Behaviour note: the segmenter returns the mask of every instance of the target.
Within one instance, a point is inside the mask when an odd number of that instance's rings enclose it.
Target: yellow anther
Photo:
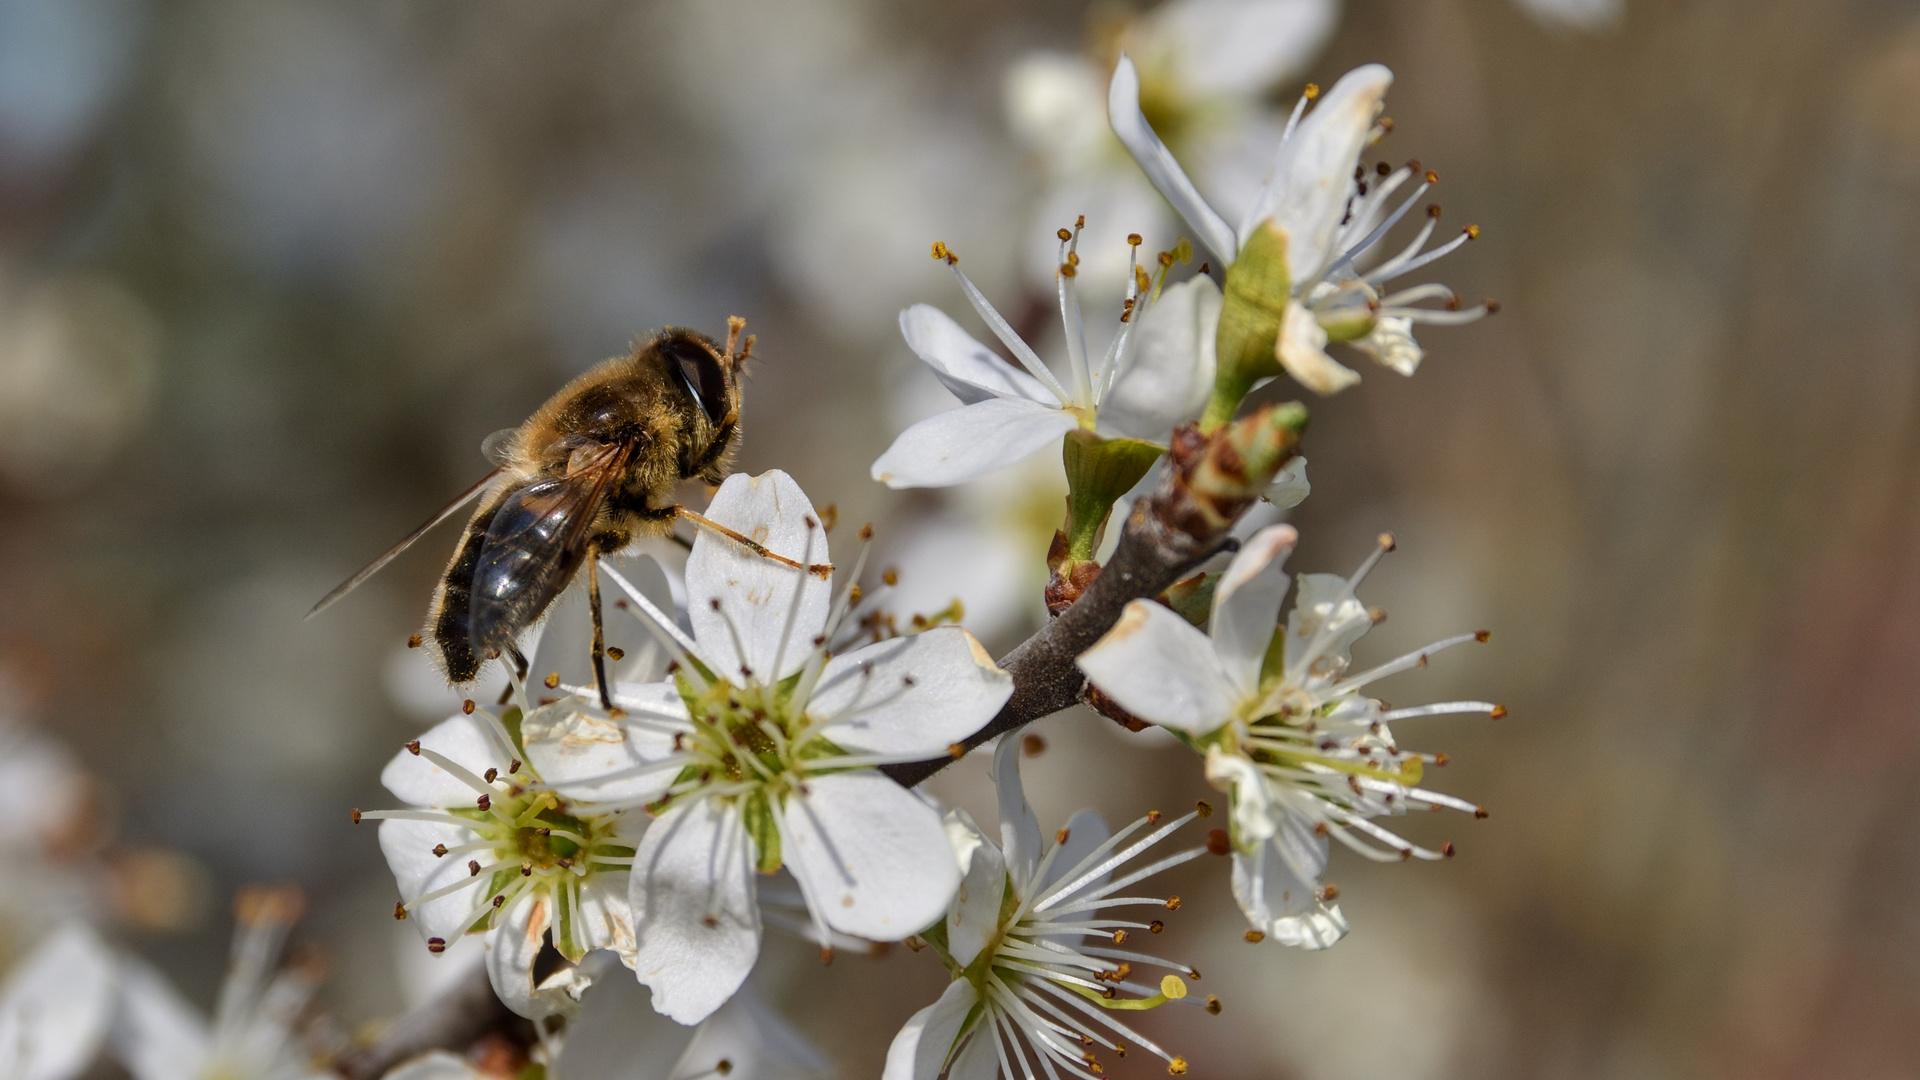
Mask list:
[[[1308,82],[1303,91],[1303,97],[1309,100],[1314,100],[1320,95],[1320,89],[1317,84]]]
[[[1161,993],[1170,1000],[1178,1000],[1186,997],[1188,991],[1185,982],[1175,975],[1169,974],[1162,978],[1160,983]]]

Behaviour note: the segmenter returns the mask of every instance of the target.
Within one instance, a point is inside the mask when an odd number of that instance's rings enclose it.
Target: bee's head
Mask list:
[[[673,327],[663,331],[654,344],[669,380],[691,405],[686,460],[693,467],[690,472],[713,484],[724,478],[720,467],[737,429],[741,399],[739,374],[751,346],[751,338],[736,351],[745,320],[730,318],[728,341],[724,348],[697,332]]]

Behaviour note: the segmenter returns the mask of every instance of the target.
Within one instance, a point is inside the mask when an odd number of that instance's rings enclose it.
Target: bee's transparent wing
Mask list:
[[[305,617],[310,618],[332,605],[379,571],[429,531],[459,511],[489,486],[502,471],[496,468],[392,547],[318,601]]]
[[[471,636],[477,652],[503,648],[542,615],[565,588],[587,554],[594,520],[598,517],[607,486],[626,462],[625,448],[609,447],[566,477],[539,480],[513,489],[499,501],[474,569],[471,604]]]

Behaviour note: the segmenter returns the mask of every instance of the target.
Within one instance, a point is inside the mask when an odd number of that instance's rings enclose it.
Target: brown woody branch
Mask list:
[[[1080,702],[1088,686],[1075,661],[1112,627],[1130,601],[1159,595],[1209,557],[1230,547],[1229,529],[1294,455],[1307,418],[1303,407],[1293,404],[1265,407],[1205,438],[1191,425],[1175,430],[1161,487],[1133,507],[1113,555],[1074,602],[1038,632],[997,662],[1014,677],[1014,692],[992,721],[961,743],[947,757],[884,767],[883,771],[904,786],[914,786],[987,741]]]

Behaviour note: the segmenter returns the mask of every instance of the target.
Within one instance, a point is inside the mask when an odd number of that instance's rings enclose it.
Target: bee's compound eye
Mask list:
[[[719,362],[710,351],[694,341],[679,339],[666,342],[663,349],[678,374],[684,388],[712,421],[718,423],[724,418],[729,406],[726,378]]]

